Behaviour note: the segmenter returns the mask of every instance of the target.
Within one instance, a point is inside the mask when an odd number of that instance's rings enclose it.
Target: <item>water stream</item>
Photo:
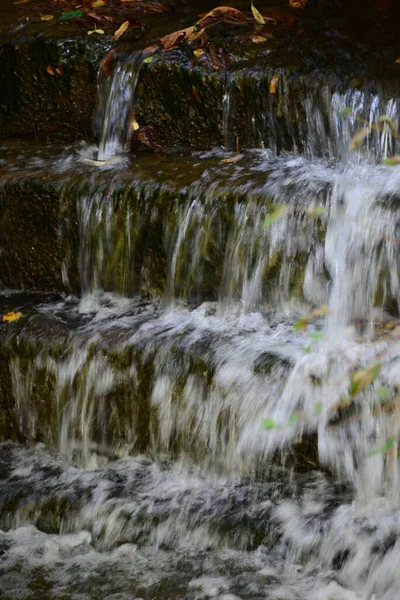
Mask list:
[[[388,124],[373,131],[360,150],[349,156],[348,145],[362,118],[371,126],[383,114],[397,123],[397,101],[382,93],[304,89],[300,96],[281,79],[278,96],[265,96],[263,110],[249,117],[258,150],[244,152],[234,163],[222,162],[230,155],[221,150],[184,156],[126,157],[100,168],[86,161],[97,151],[85,146],[57,154],[8,157],[1,171],[9,187],[45,174],[47,185],[58,185],[62,219],[58,233],[65,249],[63,271],[66,288],[71,261],[77,264],[81,294],[33,300],[22,292],[3,291],[0,298],[3,312],[20,309],[25,316],[16,324],[1,326],[0,350],[4,371],[4,420],[17,439],[0,444],[0,598],[93,600],[163,599],[394,600],[400,597],[400,512],[398,391],[400,384],[398,195],[400,171],[380,163],[397,149]],[[100,93],[101,132],[98,158],[107,159],[124,149],[140,63],[121,63]],[[225,87],[223,122],[226,147],[232,143],[238,80],[231,79]],[[282,152],[282,139],[290,139],[288,153]],[[298,111],[293,121],[294,94]]]

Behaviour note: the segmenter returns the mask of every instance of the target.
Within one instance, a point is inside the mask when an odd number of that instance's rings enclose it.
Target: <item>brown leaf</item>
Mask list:
[[[100,62],[99,66],[99,70],[102,76],[106,79],[110,77],[113,71],[113,65],[114,59],[117,53],[117,52],[116,48],[113,48],[106,54]]]
[[[180,43],[189,38],[189,37],[194,31],[196,27],[192,26],[185,29],[177,31],[167,35],[160,39],[160,41],[165,52]]]
[[[129,21],[125,21],[114,33],[114,39],[117,40],[126,32],[129,27]]]
[[[245,14],[241,11],[231,7],[221,6],[212,10],[203,17],[198,21],[197,25],[202,28],[222,23],[244,24],[247,23],[247,18]]]
[[[355,134],[351,141],[349,149],[351,152],[356,150],[361,147],[361,146],[365,139],[370,133],[372,128],[368,127],[364,127]]]
[[[55,74],[55,70],[53,66],[52,65],[48,65],[46,69],[47,73],[50,75],[54,76]]]
[[[189,42],[192,42],[198,40],[198,38],[201,38],[205,32],[205,29],[203,28],[199,30],[194,29],[193,33],[189,34],[187,39],[188,39]]]

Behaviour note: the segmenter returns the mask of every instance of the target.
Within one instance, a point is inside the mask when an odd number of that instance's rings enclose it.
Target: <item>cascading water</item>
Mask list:
[[[40,163],[40,170],[48,166],[47,182],[64,177],[63,191],[58,190],[64,218],[58,231],[65,250],[64,283],[71,263],[76,262],[80,280],[80,297],[69,296],[31,306],[26,298],[4,294],[1,303],[21,309],[26,317],[0,333],[2,379],[8,382],[1,425],[32,444],[30,449],[11,442],[2,444],[0,499],[0,585],[4,599],[44,595],[77,599],[180,598],[267,598],[273,600],[395,600],[400,594],[398,423],[400,374],[398,240],[400,171],[372,163],[397,151],[388,121],[397,123],[397,102],[386,95],[351,90],[339,94],[327,86],[311,91],[299,80],[292,88],[282,76],[276,95],[260,93],[262,111],[248,117],[253,144],[269,149],[246,152],[231,164],[220,151],[183,157],[132,157],[96,172],[78,157]],[[140,63],[136,60],[119,64],[101,96],[102,131],[98,158],[106,160],[123,149]],[[223,117],[225,140],[231,140],[241,79],[233,74],[226,86]],[[7,189],[37,175],[38,164],[20,155],[8,174]],[[348,146],[362,119],[372,129],[364,146],[348,159]],[[378,129],[373,127],[382,114],[388,117]]]
[[[100,72],[99,98],[97,120],[97,127],[99,131],[99,140],[98,161],[108,160],[117,154],[127,150],[126,146],[128,142],[128,133],[131,126],[130,119],[141,63],[141,54],[135,54],[131,57],[122,61],[116,58],[116,64],[112,75],[106,79]]]

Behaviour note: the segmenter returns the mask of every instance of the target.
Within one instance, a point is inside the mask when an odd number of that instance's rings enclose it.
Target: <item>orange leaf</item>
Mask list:
[[[47,73],[50,75],[54,76],[55,74],[55,70],[53,66],[52,65],[48,65],[46,69]]]
[[[117,40],[126,32],[129,27],[129,21],[125,21],[114,33],[114,39]]]

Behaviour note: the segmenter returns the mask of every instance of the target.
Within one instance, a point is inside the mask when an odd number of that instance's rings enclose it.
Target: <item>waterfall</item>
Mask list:
[[[98,161],[108,160],[117,154],[127,150],[126,146],[129,138],[129,129],[131,125],[131,115],[141,64],[141,55],[134,54],[129,60],[116,60],[112,75],[105,80],[100,72],[99,95],[97,114],[97,120],[99,131],[99,142]]]
[[[392,128],[398,124],[398,98],[388,86],[341,89],[330,80],[322,82],[265,70],[262,74],[238,69],[222,79],[219,118],[221,146],[208,152],[138,153],[107,166],[88,159],[90,147],[37,155],[20,149],[0,166],[3,228],[8,237],[0,249],[1,281],[17,270],[22,289],[0,293],[2,314],[19,310],[23,316],[0,326],[0,587],[8,599],[31,596],[31,590],[51,590],[49,597],[124,599],[145,598],[319,600],[396,600],[398,596],[400,469],[398,461],[400,365],[399,170],[383,163],[399,149]],[[139,55],[117,57],[112,77],[99,81],[100,162],[126,150],[141,62]],[[60,267],[58,295],[28,294],[24,281],[53,265]],[[25,227],[30,232],[28,257],[11,243]],[[49,261],[39,236],[42,227],[54,243]],[[39,196],[44,201],[38,225],[33,222],[30,210]],[[351,153],[348,148],[360,128],[368,129],[362,144]],[[242,154],[229,163],[226,159],[237,133]],[[29,198],[28,210],[14,211],[20,199]]]

